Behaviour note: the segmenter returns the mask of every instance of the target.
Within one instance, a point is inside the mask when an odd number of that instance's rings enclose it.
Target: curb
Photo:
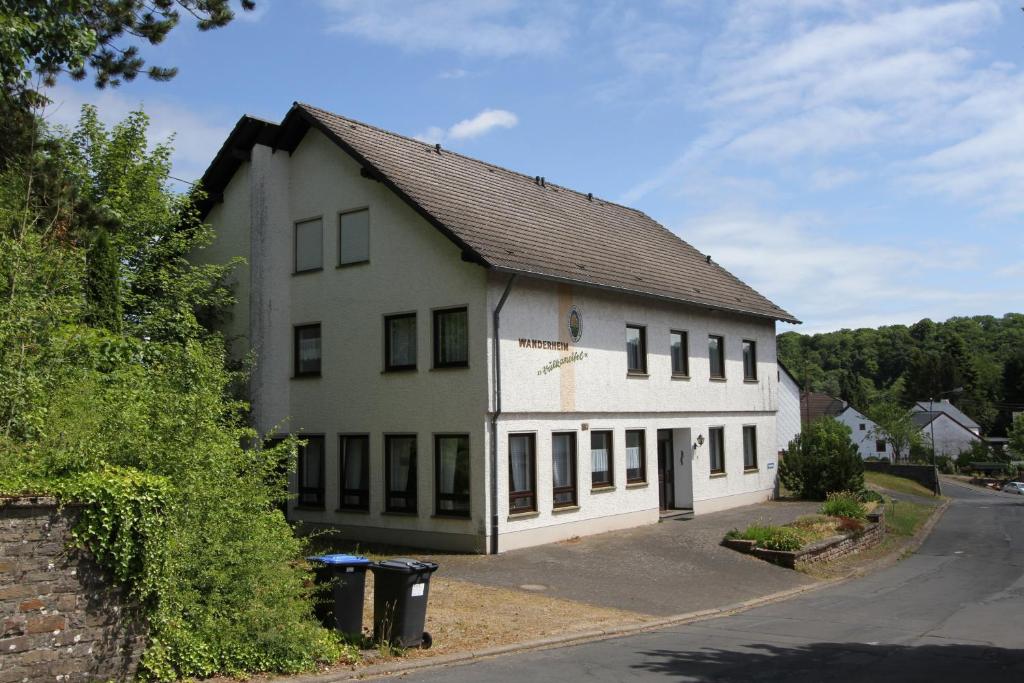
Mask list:
[[[415,660],[393,662],[356,669],[292,678],[288,679],[289,683],[332,683],[403,674],[420,669],[437,668],[476,661],[501,655],[542,650],[605,640],[657,630],[664,628],[698,622],[739,613],[758,607],[849,581],[872,571],[894,564],[908,554],[916,551],[925,541],[952,501],[948,500],[938,506],[929,519],[898,555],[894,553],[876,563],[857,569],[844,576],[820,580],[810,584],[750,599],[718,608],[712,608],[636,623],[549,637],[478,650]]]

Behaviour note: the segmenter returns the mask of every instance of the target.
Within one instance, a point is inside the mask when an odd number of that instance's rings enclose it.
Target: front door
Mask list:
[[[658,430],[658,474],[659,496],[659,506],[661,510],[667,510],[674,507],[674,482],[673,459],[672,430]]]

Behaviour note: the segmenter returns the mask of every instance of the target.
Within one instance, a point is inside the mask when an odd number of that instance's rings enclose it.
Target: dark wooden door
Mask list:
[[[674,507],[674,483],[672,430],[658,430],[658,474],[659,496],[659,506],[661,510],[667,510]]]

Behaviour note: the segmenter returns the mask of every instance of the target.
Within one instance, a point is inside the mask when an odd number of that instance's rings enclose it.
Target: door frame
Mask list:
[[[673,509],[675,504],[674,456],[673,435],[672,429],[657,429],[657,457],[658,481],[659,509],[663,511]]]

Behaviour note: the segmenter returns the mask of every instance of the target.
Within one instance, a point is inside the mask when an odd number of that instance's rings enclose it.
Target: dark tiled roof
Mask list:
[[[309,126],[315,126],[362,164],[364,174],[385,183],[464,250],[464,257],[494,269],[602,287],[791,322],[799,321],[640,211],[530,177],[310,106],[297,103],[281,124],[275,147],[293,149]]]
[[[911,419],[914,426],[920,429],[928,425],[936,418],[942,414],[941,412],[918,411],[920,412],[911,412]]]
[[[806,425],[824,416],[835,417],[841,414],[846,407],[846,402],[823,393],[813,392],[806,392],[801,395],[801,422]]]
[[[924,412],[932,411],[938,413],[945,413],[954,420],[970,430],[980,430],[980,425],[960,410],[948,400],[944,399],[939,401],[930,402],[927,400],[917,401],[913,410]]]

